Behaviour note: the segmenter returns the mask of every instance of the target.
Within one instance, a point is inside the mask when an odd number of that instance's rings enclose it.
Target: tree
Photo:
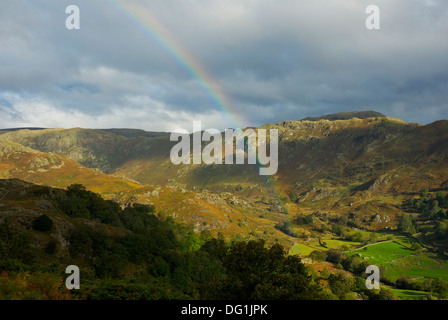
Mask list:
[[[399,226],[399,230],[406,233],[415,233],[415,228],[414,228],[412,220],[410,216],[406,214],[403,214],[400,221]]]
[[[379,300],[398,300],[398,297],[389,289],[382,287],[379,293]]]
[[[340,236],[342,236],[344,232],[343,231],[343,227],[339,224],[334,224],[332,227],[332,232],[337,235]]]
[[[73,193],[68,193],[67,198],[61,201],[61,203],[62,211],[66,214],[70,216],[75,217],[90,218],[90,213],[87,208],[87,202],[82,198]]]
[[[0,265],[8,260],[15,260],[26,264],[30,264],[34,262],[37,255],[37,251],[31,246],[31,239],[29,235],[25,233],[11,228],[9,222],[5,219],[0,225]]]
[[[313,219],[314,220],[312,215],[309,215],[304,218],[304,222],[305,224],[309,224],[313,223]]]
[[[362,233],[358,232],[356,232],[354,233],[346,236],[346,238],[347,240],[355,242],[361,242],[363,239]]]
[[[437,294],[439,298],[443,299],[447,299],[448,297],[448,283],[442,279],[440,278],[435,278],[437,279],[433,279],[431,283],[431,292],[432,292]]]
[[[37,231],[46,232],[50,231],[53,225],[53,222],[45,213],[34,220],[32,224],[33,229]]]
[[[424,199],[428,199],[429,197],[429,189],[430,188],[426,187],[422,189],[421,192],[421,197]]]
[[[50,254],[54,254],[56,251],[57,245],[57,241],[53,239],[51,239],[48,243],[45,249],[45,253]]]
[[[355,285],[353,278],[346,276],[341,273],[337,273],[339,274],[331,274],[328,279],[330,287],[333,293],[342,299],[347,293],[351,292],[354,287],[354,283]]]
[[[322,296],[320,287],[316,285],[308,274],[305,267],[297,256],[287,256],[283,247],[278,244],[274,244],[269,248],[265,247],[265,240],[235,241],[229,246],[221,260],[227,275],[225,279],[210,282],[208,286],[206,299],[237,299],[241,300],[254,299],[317,299]]]
[[[403,289],[410,289],[411,283],[410,277],[402,274],[396,281],[395,283],[398,288]]]
[[[290,236],[294,237],[298,237],[297,233],[293,230],[293,223],[290,221],[286,221],[282,223],[280,221],[276,226],[275,224],[275,228]]]
[[[332,263],[337,264],[341,263],[344,258],[345,260],[345,256],[340,250],[334,249],[329,249],[326,253],[326,259],[327,261]]]
[[[371,233],[369,236],[369,240],[372,244],[373,243],[377,242],[377,235],[375,233]]]
[[[315,260],[320,260],[325,261],[326,255],[325,257],[325,253],[319,250],[315,250],[309,254],[309,257]]]

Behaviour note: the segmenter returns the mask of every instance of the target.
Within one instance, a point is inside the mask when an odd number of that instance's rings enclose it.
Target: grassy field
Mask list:
[[[395,261],[384,266],[384,271],[387,278],[393,281],[399,278],[400,275],[406,275],[416,279],[424,277],[429,278],[439,278],[448,279],[448,261],[444,260],[438,259],[431,254],[425,253],[418,253],[413,255],[405,257],[399,261]]]
[[[391,290],[396,296],[402,300],[411,300],[424,298],[428,293],[427,292],[410,290],[404,289],[391,289]]]
[[[448,261],[443,259],[438,258],[435,254],[426,252],[419,252],[412,250],[407,247],[410,243],[405,237],[397,237],[396,240],[372,245],[351,252],[348,254],[358,254],[368,262],[382,267],[385,277],[391,281],[396,281],[401,275],[405,275],[415,279],[432,278],[439,278],[448,279]]]
[[[448,280],[448,260],[437,256],[437,254],[426,251],[414,250],[410,249],[415,240],[402,235],[396,235],[388,233],[376,233],[377,239],[385,241],[365,246],[360,248],[361,244],[357,242],[346,241],[332,238],[328,234],[323,237],[322,241],[326,244],[327,248],[322,247],[317,240],[304,243],[295,243],[289,251],[289,255],[297,255],[305,257],[315,250],[324,252],[330,249],[337,249],[343,246],[350,248],[351,252],[345,252],[349,255],[358,255],[370,264],[379,266],[383,277],[389,281],[394,282],[402,275],[407,276],[416,282],[424,281],[429,278],[440,278]],[[395,294],[401,299],[423,299],[428,293],[420,291],[392,289]],[[369,232],[363,231],[363,238],[369,238]]]
[[[416,252],[397,243],[392,241],[387,241],[389,242],[385,242],[364,247],[364,248],[352,251],[350,254],[358,254],[370,263],[379,265],[383,265],[397,260],[407,256],[415,253]]]
[[[295,255],[306,256],[310,254],[314,250],[326,251],[329,249],[338,249],[341,247],[345,246],[349,248],[353,248],[357,246],[362,245],[360,243],[341,240],[331,239],[321,239],[326,244],[327,248],[322,247],[319,243],[319,241],[311,241],[306,244],[300,243],[295,243],[288,253],[291,255]]]
[[[363,237],[363,238],[368,239],[372,234],[376,235],[379,241],[382,240],[386,240],[387,237],[391,235],[390,234],[382,232],[376,232],[361,230],[356,230],[356,232],[360,232]]]
[[[350,248],[362,245],[358,242],[355,242],[339,240],[328,239],[324,239],[321,241],[324,241],[329,249],[338,249],[341,247],[346,246]]]
[[[319,249],[299,243],[295,243],[291,249],[290,248],[289,254],[292,255],[307,256],[312,252]]]

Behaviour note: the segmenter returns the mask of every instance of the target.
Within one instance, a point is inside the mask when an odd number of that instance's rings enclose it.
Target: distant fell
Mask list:
[[[23,130],[44,130],[48,128],[40,127],[18,127],[16,128],[8,128],[0,129],[0,133],[7,132]]]
[[[354,118],[364,119],[369,118],[382,117],[386,117],[385,115],[375,111],[367,110],[369,111],[363,111],[343,112],[335,113],[321,116],[317,117],[307,117],[301,120],[304,121],[311,121],[328,120],[332,121],[337,120],[348,120]]]
[[[375,230],[397,228],[405,209],[404,202],[419,195],[424,188],[437,192],[448,192],[448,120],[425,125],[388,117],[373,111],[335,113],[313,119],[321,121],[284,121],[280,123],[263,125],[260,129],[278,129],[278,172],[268,180],[259,175],[258,167],[250,164],[234,165],[228,164],[174,165],[170,158],[172,147],[178,142],[170,140],[169,134],[122,128],[100,130],[79,128],[67,129],[0,131],[0,178],[14,178],[63,189],[72,183],[81,183],[91,190],[114,198],[122,204],[135,203],[153,204],[163,212],[175,218],[193,224],[196,231],[212,230],[227,235],[249,234],[287,242],[297,240],[274,227],[280,222],[298,215],[303,216],[312,215],[316,220],[346,215],[360,228]],[[342,119],[333,122],[326,119]]]
[[[111,133],[117,136],[122,136],[128,138],[136,138],[141,137],[154,138],[164,136],[169,136],[170,134],[171,133],[163,132],[149,132],[141,129],[121,128],[113,128],[111,129],[96,129],[99,131],[110,133]]]

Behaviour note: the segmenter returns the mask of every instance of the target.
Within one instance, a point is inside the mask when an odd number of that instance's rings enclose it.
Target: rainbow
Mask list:
[[[247,123],[244,118],[233,105],[214,79],[210,75],[206,70],[189,51],[186,47],[181,45],[180,41],[145,7],[135,1],[113,0],[107,0],[111,5],[111,7],[130,23],[135,26],[153,43],[168,56],[173,63],[188,76],[193,79],[204,96],[208,99],[212,106],[226,118],[228,127],[244,128]]]
[[[168,56],[173,63],[188,76],[195,80],[195,82],[202,93],[210,102],[212,106],[226,118],[228,128],[245,128],[248,122],[229,100],[230,100],[216,82],[206,70],[189,51],[186,47],[181,45],[180,41],[145,7],[133,1],[115,0],[104,0],[110,3],[112,8],[121,16],[131,24],[141,31],[146,37]],[[282,203],[277,193],[274,180],[268,176],[264,177],[266,185],[270,187],[274,192],[274,196]],[[259,169],[260,165],[257,158],[257,166]]]

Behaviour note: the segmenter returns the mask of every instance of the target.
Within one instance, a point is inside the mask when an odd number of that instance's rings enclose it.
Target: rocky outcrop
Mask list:
[[[376,223],[387,223],[391,221],[391,217],[385,214],[377,214],[373,216],[371,220]]]
[[[383,175],[373,180],[371,184],[368,188],[369,191],[379,191],[386,187],[388,185],[389,181],[388,177],[385,175]]]

